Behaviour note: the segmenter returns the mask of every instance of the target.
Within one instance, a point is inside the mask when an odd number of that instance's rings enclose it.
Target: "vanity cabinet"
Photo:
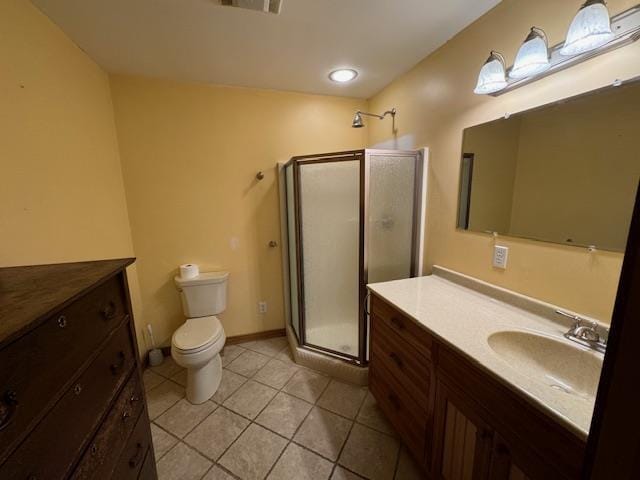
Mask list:
[[[369,375],[371,392],[407,447],[424,468],[425,477],[440,480],[538,480],[579,478],[586,443],[520,396],[514,389],[493,376],[453,348],[431,335],[419,324],[377,296],[371,295],[371,337]]]
[[[134,259],[123,259],[63,264],[5,268],[0,269],[0,478],[39,479],[76,479],[139,478],[142,472],[147,479],[156,478],[151,438],[125,269]]]

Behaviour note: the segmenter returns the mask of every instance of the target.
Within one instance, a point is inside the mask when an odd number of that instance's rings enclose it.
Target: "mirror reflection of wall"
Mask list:
[[[458,228],[482,232],[491,232],[558,243],[597,247],[604,250],[623,251],[640,173],[640,81],[617,87],[609,88],[467,129],[464,133],[460,188]]]

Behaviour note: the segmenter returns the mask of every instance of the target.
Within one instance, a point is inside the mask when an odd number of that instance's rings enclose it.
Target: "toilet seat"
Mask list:
[[[205,317],[193,318],[187,319],[185,323],[175,331],[172,340],[172,345],[181,352],[187,354],[195,354],[208,348],[218,340],[223,334],[223,328],[216,316],[207,316]]]

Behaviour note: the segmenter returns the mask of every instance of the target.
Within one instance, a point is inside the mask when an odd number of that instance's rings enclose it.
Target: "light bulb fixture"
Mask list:
[[[632,43],[640,39],[640,3],[610,18],[604,0],[588,0],[581,7],[572,22],[565,41],[550,47],[544,31],[534,26],[519,49],[512,67],[505,70],[504,58],[498,53],[493,51],[481,69],[474,92],[478,94],[500,95],[608,52]]]
[[[345,83],[349,82],[353,80],[358,76],[358,72],[353,69],[339,69],[331,72],[330,71],[329,78],[336,83]]]
[[[615,36],[612,30],[610,16],[604,0],[587,0],[582,6],[574,18],[569,28],[564,45],[560,51],[560,55],[570,56],[579,54],[593,50],[611,41]]]
[[[382,121],[389,114],[392,118],[394,123],[393,128],[395,132],[395,121],[396,109],[392,108],[391,110],[385,111],[382,115],[367,112],[357,111],[354,116],[352,123],[352,128],[360,128],[364,127],[364,125],[362,117],[363,115],[377,118]]]
[[[530,32],[521,46],[516,56],[513,67],[509,70],[509,77],[513,79],[521,79],[542,73],[550,68],[550,58],[547,37],[545,33],[542,29],[536,27],[532,27]]]
[[[497,92],[503,89],[507,86],[506,75],[506,70],[504,58],[499,52],[492,51],[480,71],[474,93],[479,94],[489,94]]]

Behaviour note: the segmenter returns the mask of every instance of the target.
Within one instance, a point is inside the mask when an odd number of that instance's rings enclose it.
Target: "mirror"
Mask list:
[[[504,235],[579,246],[593,246],[600,250],[624,251],[640,170],[640,82],[633,82],[616,87],[609,87],[484,124],[464,129],[457,228],[480,232],[496,232]]]

